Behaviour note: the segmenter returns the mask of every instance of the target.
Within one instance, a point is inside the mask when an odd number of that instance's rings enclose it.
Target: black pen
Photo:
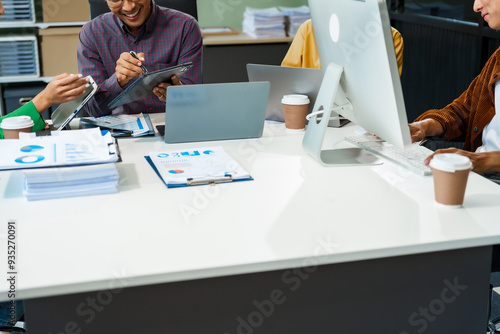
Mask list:
[[[137,55],[134,51],[130,51],[129,53],[135,58],[138,60],[139,60],[138,56]],[[143,71],[144,74],[147,74],[148,72],[147,68],[143,65],[140,66]]]

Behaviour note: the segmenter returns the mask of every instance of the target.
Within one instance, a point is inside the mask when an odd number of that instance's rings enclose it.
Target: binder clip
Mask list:
[[[203,185],[207,184],[214,185],[218,183],[224,183],[233,181],[232,176],[230,175],[226,175],[222,176],[219,176],[215,177],[209,176],[197,178],[188,178],[187,180],[187,184],[191,186],[194,185]]]

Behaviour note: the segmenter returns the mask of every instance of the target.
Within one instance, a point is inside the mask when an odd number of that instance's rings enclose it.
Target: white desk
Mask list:
[[[414,333],[426,324],[426,333],[475,333],[485,329],[491,244],[500,243],[500,187],[475,174],[471,174],[463,208],[454,210],[436,206],[433,201],[432,178],[417,176],[388,162],[380,166],[337,168],[324,168],[303,153],[301,146],[303,134],[287,134],[282,125],[269,125],[260,139],[166,145],[159,137],[119,139],[123,162],[117,164],[121,178],[118,194],[29,202],[22,196],[22,171],[0,172],[0,221],[2,246],[7,236],[6,225],[11,218],[17,221],[18,297],[26,300],[28,326],[32,333],[137,333],[245,333],[245,326],[259,333],[359,333],[373,325],[376,333]],[[150,150],[184,149],[220,145],[252,174],[254,181],[212,186],[167,189],[144,159]],[[354,126],[329,130],[325,143],[330,147],[349,144],[341,140]],[[452,301],[447,284],[465,286]],[[0,300],[8,300],[5,280],[0,286]],[[432,322],[419,313],[421,307],[431,309]],[[6,268],[6,251],[3,245],[0,266]]]

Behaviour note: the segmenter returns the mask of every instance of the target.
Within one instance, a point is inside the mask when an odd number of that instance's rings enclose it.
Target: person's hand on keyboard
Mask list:
[[[409,126],[412,142],[418,142],[423,140],[427,137],[439,135],[443,133],[443,128],[440,123],[432,119],[426,119],[421,121],[410,123]]]
[[[354,134],[358,136],[366,135],[370,135],[376,138],[376,139],[380,139],[380,137],[379,137],[373,133],[363,128],[356,128],[358,129],[354,130]]]

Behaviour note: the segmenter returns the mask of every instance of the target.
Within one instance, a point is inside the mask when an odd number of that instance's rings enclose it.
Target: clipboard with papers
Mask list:
[[[157,151],[151,152],[145,157],[153,169],[168,188],[171,188],[220,183],[242,181],[253,180],[249,173],[242,167],[225,151],[223,147],[218,146],[216,147],[208,147],[179,151]]]

